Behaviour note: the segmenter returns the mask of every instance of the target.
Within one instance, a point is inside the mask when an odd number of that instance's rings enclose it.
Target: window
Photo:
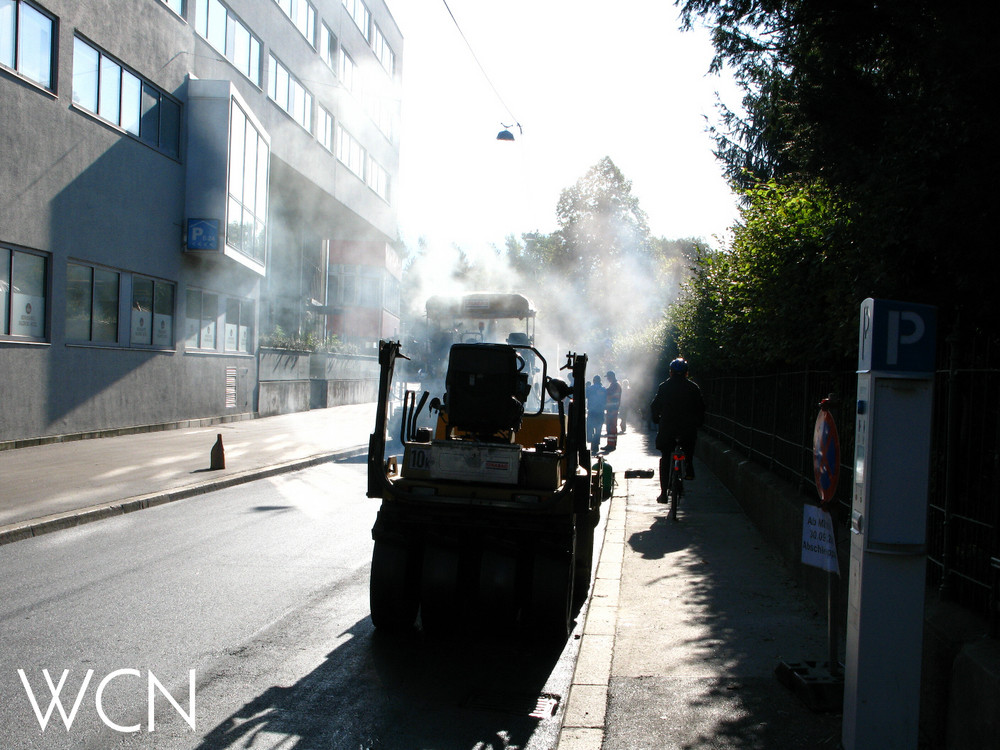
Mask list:
[[[316,9],[306,0],[275,0],[281,9],[311,45],[315,47],[315,37]]]
[[[319,105],[318,110],[317,137],[322,145],[329,151],[333,152],[333,143],[334,121],[333,116],[323,107]]]
[[[372,48],[382,65],[391,77],[394,73],[394,54],[377,25],[373,24]]]
[[[74,104],[108,121],[148,144],[175,158],[179,155],[180,105],[157,88],[126,69],[120,64],[79,37],[74,39],[73,77],[73,100]]]
[[[385,271],[381,267],[364,265],[332,265],[329,270],[328,299],[330,304],[357,307],[380,307],[382,303],[382,291],[384,287],[383,275]]]
[[[366,88],[364,99],[365,109],[378,128],[389,141],[393,141],[394,130],[393,126],[394,120],[393,108],[391,100],[377,94],[373,88]]]
[[[166,5],[178,15],[183,18],[184,14],[184,0],[162,0],[164,3]]]
[[[218,313],[218,295],[194,289],[188,289],[186,295],[186,348],[213,350],[217,349],[216,338],[216,329]]]
[[[370,41],[370,13],[362,0],[342,0],[344,6],[355,23],[363,35],[366,41]]]
[[[324,61],[331,69],[335,69],[337,41],[336,37],[326,24],[322,23],[320,30],[319,54]]]
[[[298,80],[294,78],[282,64],[274,56],[269,56],[269,65],[271,72],[268,91],[269,97],[307,131],[312,132],[312,112],[313,96]]]
[[[197,32],[238,69],[245,76],[257,86],[261,86],[261,43],[241,21],[237,19],[229,9],[218,0],[197,0],[195,25]]]
[[[8,248],[0,247],[0,336],[11,336],[44,339],[46,334],[46,317],[48,290],[48,265],[46,256]]]
[[[118,344],[118,338],[120,274],[111,270],[70,262],[67,267],[66,326],[66,339],[99,343]]]
[[[0,0],[0,64],[15,70],[23,76],[53,91],[52,71],[54,22],[52,18],[24,0]]]
[[[366,159],[365,180],[369,187],[373,190],[384,200],[388,203],[388,173],[376,160],[367,154]]]
[[[269,145],[234,98],[231,104],[230,141],[229,146],[229,178],[226,243],[259,263],[264,263],[266,252],[266,224],[268,189]]]
[[[365,153],[359,142],[338,124],[336,128],[336,156],[342,162],[357,176],[364,179]]]
[[[175,287],[172,283],[136,276],[133,280],[131,322],[131,345],[150,346],[165,348],[172,347],[174,342],[173,330]]]
[[[340,76],[342,85],[349,91],[354,92],[355,88],[355,73],[356,67],[352,58],[341,47],[340,54]]]
[[[254,312],[254,303],[249,300],[230,298],[226,302],[225,339],[224,347],[225,351],[241,352],[246,353],[250,351],[250,343],[252,339]]]

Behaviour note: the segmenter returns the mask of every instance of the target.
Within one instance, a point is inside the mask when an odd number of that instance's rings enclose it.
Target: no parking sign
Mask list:
[[[820,497],[820,507],[807,504],[804,506],[803,523],[802,563],[839,575],[839,566],[837,562],[836,540],[832,519],[827,507],[836,492],[839,476],[840,457],[839,438],[833,417],[827,407],[829,399],[823,399],[814,429],[813,459],[815,483]]]
[[[813,458],[815,482],[821,501],[821,505],[825,507],[832,499],[836,491],[839,478],[840,462],[840,453],[839,438],[834,420],[830,411],[826,408],[827,400],[823,400],[814,428],[813,445]]]

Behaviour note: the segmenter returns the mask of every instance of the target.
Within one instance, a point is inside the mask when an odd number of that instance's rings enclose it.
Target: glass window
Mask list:
[[[370,15],[368,10],[362,0],[343,0],[343,4],[366,40],[370,41]]]
[[[140,79],[127,71],[123,70],[121,84],[121,126],[133,135],[138,136],[140,131],[141,105],[141,91],[142,85]]]
[[[324,108],[319,105],[318,112],[317,136],[321,144],[329,151],[333,152],[333,129],[334,123],[333,116]]]
[[[200,342],[200,331],[201,309],[202,300],[200,291],[188,289],[186,293],[186,336],[185,343],[188,348],[199,348]]]
[[[340,54],[340,76],[343,86],[349,91],[354,91],[355,77],[355,63],[345,51],[341,47]]]
[[[180,124],[180,105],[165,96],[160,96],[160,149],[169,155],[175,157],[179,156]]]
[[[394,71],[394,54],[377,25],[373,24],[373,30],[372,47],[377,57],[385,69],[391,76]]]
[[[173,284],[159,281],[154,283],[153,320],[153,345],[159,347],[172,347],[174,342],[173,337],[174,306],[175,288]]]
[[[163,0],[167,6],[171,8],[175,13],[182,17],[183,17],[184,13],[184,4],[183,0]]]
[[[159,145],[160,94],[156,89],[144,83],[142,89],[140,116],[140,138],[145,142],[155,147]]]
[[[195,23],[195,30],[242,73],[259,87],[261,80],[260,63],[261,41],[219,0],[197,0]]]
[[[285,67],[273,56],[269,56],[269,65],[272,72],[269,87],[269,95],[272,100],[308,131],[312,133],[312,95],[300,82],[290,75]]]
[[[47,261],[46,256],[0,247],[0,335],[19,336],[42,340],[46,334],[47,288]]]
[[[10,308],[10,269],[11,251],[5,248],[0,247],[0,334],[9,334]]]
[[[180,108],[175,101],[80,38],[75,38],[74,43],[73,76],[73,103],[95,114],[175,158],[179,153]]]
[[[100,63],[99,101],[98,113],[104,118],[118,125],[120,116],[120,101],[121,67],[108,57],[102,56]]]
[[[151,345],[153,325],[152,319],[153,311],[153,279],[135,278],[133,282],[133,287],[131,317],[131,335],[130,344],[135,345]]]
[[[120,273],[75,263],[69,263],[67,267],[67,294],[66,335],[67,339],[109,343],[118,343],[119,295]]]
[[[266,141],[233,98],[231,105],[231,118],[229,152],[229,193],[227,207],[227,223],[226,243],[262,264],[265,258],[266,217],[269,151]]]
[[[186,295],[186,344],[188,348],[212,350],[216,350],[216,330],[218,310],[218,295],[212,294],[194,289],[188,289]]]
[[[174,284],[138,276],[133,279],[133,291],[131,315],[131,345],[137,345],[163,347],[173,347],[173,314]]]
[[[224,341],[224,350],[235,352],[249,352],[252,331],[254,306],[252,301],[230,298],[226,302],[226,311]]]
[[[70,340],[90,340],[90,323],[92,315],[92,276],[94,271],[89,267],[71,263],[67,265],[66,338]]]
[[[0,0],[0,64],[13,68],[15,63],[16,33],[16,7],[15,0]]]
[[[52,63],[53,23],[52,19],[24,1],[18,3],[16,44],[17,54],[16,69],[24,76],[52,90]]]
[[[96,342],[109,343],[118,343],[118,337],[120,273],[103,269],[94,269],[94,315],[92,340]]]
[[[203,293],[202,298],[200,333],[200,347],[206,349],[216,349],[216,330],[218,311],[218,295],[213,294]]]
[[[327,25],[321,23],[320,35],[319,52],[323,60],[331,69],[335,69],[336,51],[336,37]]]
[[[98,82],[100,53],[95,49],[78,38],[74,38],[73,80],[73,102],[93,113],[98,112]]]

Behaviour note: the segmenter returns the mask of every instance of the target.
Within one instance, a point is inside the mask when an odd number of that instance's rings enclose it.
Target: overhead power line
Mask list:
[[[448,4],[447,0],[442,0],[443,3],[457,30],[464,41],[477,65],[499,101],[510,116],[514,119],[515,123],[520,129],[520,123],[508,106],[492,81],[484,67],[478,58],[470,42],[464,33],[455,16]]]

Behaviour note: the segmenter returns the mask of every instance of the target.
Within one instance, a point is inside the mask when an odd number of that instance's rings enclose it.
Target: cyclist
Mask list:
[[[684,358],[676,358],[669,365],[670,377],[658,386],[657,392],[650,406],[651,419],[658,427],[655,447],[661,451],[660,468],[661,503],[665,498],[667,482],[671,466],[670,455],[676,442],[680,442],[686,454],[686,480],[694,479],[693,455],[697,437],[697,431],[704,421],[705,405],[699,386],[689,379],[689,364]]]

